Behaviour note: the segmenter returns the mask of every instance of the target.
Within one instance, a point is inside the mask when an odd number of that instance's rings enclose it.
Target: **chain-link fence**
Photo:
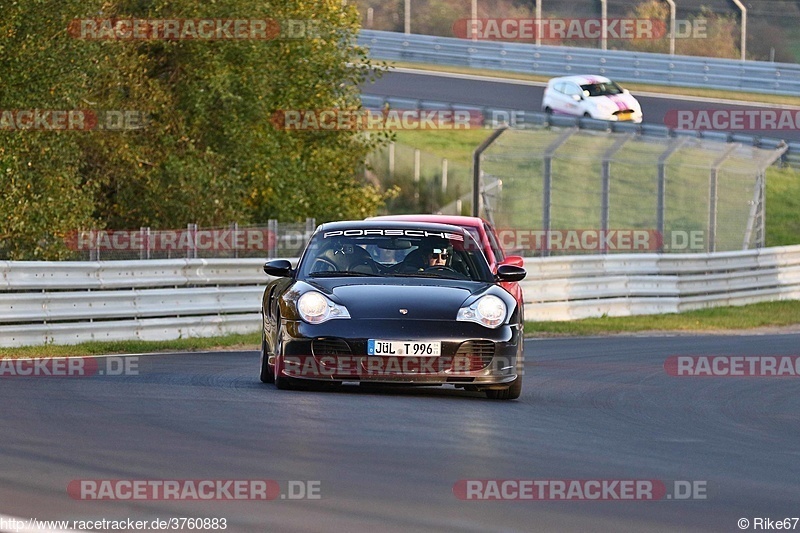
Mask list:
[[[236,222],[226,227],[200,227],[196,224],[188,224],[186,228],[176,229],[155,229],[144,227],[137,230],[81,230],[73,232],[67,239],[67,247],[75,252],[74,260],[125,260],[148,259],[261,257],[266,259],[298,257],[316,227],[315,219],[310,218],[301,223],[280,223],[276,220],[269,220],[267,225],[239,226]]]
[[[731,251],[764,246],[764,197],[766,168],[780,156],[780,151],[690,137],[661,137],[580,129],[536,126],[506,130],[484,153],[481,165],[481,214],[495,223],[506,248],[528,256],[561,253],[591,253],[648,251],[681,252]]]

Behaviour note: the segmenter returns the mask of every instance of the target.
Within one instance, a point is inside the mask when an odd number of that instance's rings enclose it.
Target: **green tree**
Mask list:
[[[85,101],[87,79],[94,75],[95,64],[90,48],[67,37],[66,30],[70,9],[77,9],[79,2],[67,1],[57,10],[51,2],[32,1],[0,4],[0,70],[3,74],[0,90],[0,211],[0,258],[16,259],[57,258],[69,256],[63,240],[67,233],[92,222],[93,195],[99,185],[81,175],[82,155],[77,132],[15,130],[16,117],[11,110],[52,109],[79,109],[87,107]]]
[[[74,0],[28,0],[0,6],[0,66],[5,76],[0,91],[0,109],[90,109],[102,115],[102,110],[131,110],[148,115],[144,128],[128,131],[0,131],[0,207],[1,256],[15,258],[63,258],[67,252],[58,236],[79,228],[103,226],[114,228],[181,227],[190,222],[208,225],[261,222],[273,217],[289,222],[315,216],[319,221],[372,215],[384,200],[378,189],[360,180],[364,158],[383,137],[368,138],[358,131],[296,132],[276,129],[270,120],[276,110],[299,109],[358,108],[360,83],[373,73],[364,51],[354,45],[359,13],[339,0],[222,0],[206,3],[183,0],[125,0],[87,3]],[[78,40],[66,32],[71,20],[86,17],[168,19],[261,19],[313,21],[318,32],[311,36],[265,40]]]

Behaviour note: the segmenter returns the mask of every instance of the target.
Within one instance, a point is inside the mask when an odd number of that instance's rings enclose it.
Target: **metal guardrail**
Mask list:
[[[263,272],[261,259],[187,259],[159,261],[69,262],[0,262],[0,278],[3,282],[0,298],[0,346],[7,347],[52,343],[65,344],[106,340],[159,340],[238,333],[257,332],[261,322],[260,307],[262,290],[269,279]],[[564,320],[603,315],[616,316],[676,312],[707,307],[800,298],[800,246],[709,254],[638,254],[525,259],[528,276],[522,283],[528,320]]]
[[[550,76],[559,76],[589,72],[599,74],[622,81],[686,87],[741,91],[764,94],[795,95],[800,91],[800,64],[749,61],[626,51],[526,44],[522,43],[471,40],[371,30],[361,30],[358,43],[370,48],[370,55],[375,59],[403,61],[507,71]]]
[[[31,261],[0,261],[0,291],[40,290],[96,290],[199,286],[263,284],[265,277],[262,269],[265,259],[241,259],[170,259],[154,260],[63,262]]]
[[[703,254],[637,254],[527,259],[524,263],[529,275],[522,283],[526,306],[526,319],[539,321],[568,320],[590,317],[675,313],[696,309],[800,298],[800,245],[744,251]]]
[[[264,259],[233,258],[73,262],[0,262],[0,346],[10,347],[51,343],[72,344],[89,341],[140,340],[166,340],[187,337],[199,337],[259,331],[261,294],[269,279],[263,272]]]

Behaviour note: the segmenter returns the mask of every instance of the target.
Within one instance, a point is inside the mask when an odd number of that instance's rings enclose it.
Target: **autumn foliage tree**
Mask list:
[[[692,15],[681,21],[683,28],[676,32],[675,53],[681,55],[728,58],[738,58],[740,53],[737,40],[738,34],[738,22],[734,16],[719,14],[703,8],[698,15]],[[612,47],[646,52],[669,53],[670,49],[669,42],[669,8],[665,2],[658,0],[647,0],[638,4],[627,16],[633,19],[648,19],[654,22],[658,31],[653,33],[656,38],[634,39],[625,42],[611,42]]]
[[[367,137],[356,131],[283,131],[271,122],[276,110],[354,108],[359,105],[359,84],[372,73],[365,52],[354,45],[360,21],[356,9],[337,0],[222,0],[210,3],[185,0],[124,0],[101,2],[70,0],[28,0],[0,4],[0,110],[42,109],[47,110],[134,111],[148,118],[141,128],[121,131],[39,131],[0,127],[0,258],[68,258],[63,236],[72,231],[91,227],[136,228],[144,225],[162,228],[183,227],[190,222],[208,225],[263,223],[270,218],[293,222],[314,216],[318,221],[365,216],[374,213],[384,200],[378,189],[360,179],[362,162],[381,137]],[[69,30],[76,19],[255,19],[313,21],[314,34],[243,40],[82,39]]]

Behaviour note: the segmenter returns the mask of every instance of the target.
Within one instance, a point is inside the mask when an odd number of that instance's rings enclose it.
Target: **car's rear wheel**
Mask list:
[[[260,362],[260,380],[264,383],[274,383],[274,374],[268,363],[269,354],[267,352],[267,345],[265,336],[262,325],[262,338]]]
[[[549,115],[551,115],[553,112],[552,108],[548,106],[544,108],[544,112]]]
[[[591,114],[589,112],[585,112],[583,115],[584,118],[592,118]]]

